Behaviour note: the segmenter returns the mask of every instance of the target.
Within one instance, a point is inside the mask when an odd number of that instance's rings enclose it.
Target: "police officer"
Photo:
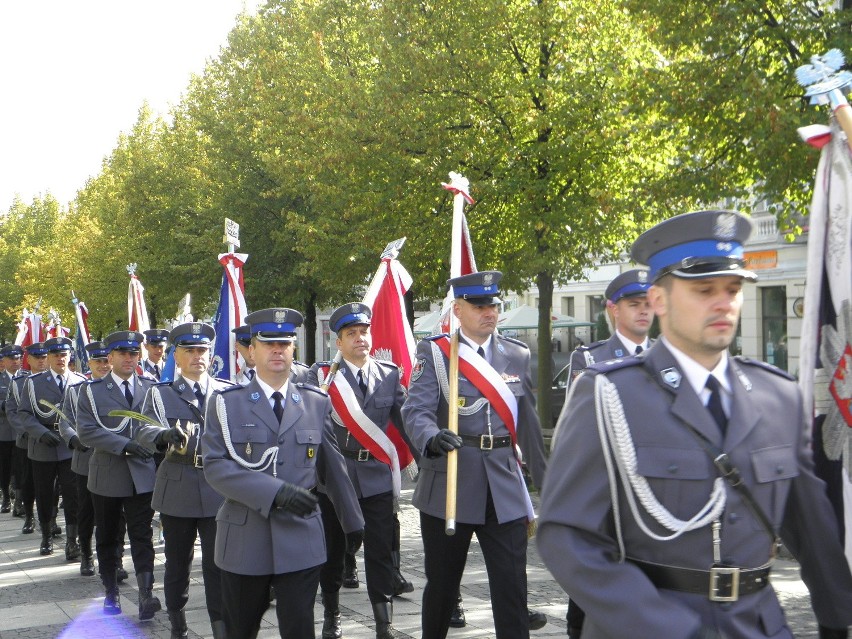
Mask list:
[[[80,561],[80,576],[94,576],[94,565],[92,547],[92,537],[94,530],[94,508],[92,496],[87,486],[89,470],[89,463],[93,450],[81,442],[77,434],[77,405],[80,391],[85,387],[79,382],[67,388],[63,402],[60,423],[60,434],[67,445],[73,451],[71,459],[71,468],[75,475],[77,507],[78,536],[81,554]],[[102,341],[94,341],[84,346],[87,352],[91,379],[100,379],[112,370],[108,360],[109,350]],[[123,546],[124,528],[120,528],[120,536]]]
[[[395,575],[393,561],[394,513],[400,490],[400,469],[395,446],[386,433],[390,421],[404,433],[401,415],[405,395],[397,364],[376,360],[372,356],[371,307],[361,303],[350,303],[337,308],[330,317],[329,326],[337,335],[336,345],[342,356],[339,368],[329,388],[332,404],[327,423],[334,431],[365,520],[364,552],[368,593],[376,623],[376,639],[386,639],[398,636],[392,626]],[[343,578],[345,538],[332,503],[320,490],[320,502],[328,550],[328,559],[321,572],[320,579],[324,609],[323,639],[339,639],[342,635],[340,624],[339,593]],[[331,363],[318,363],[311,368],[308,383],[320,385],[327,381]]]
[[[168,336],[174,350],[175,366],[181,371],[174,380],[153,386],[145,399],[143,413],[161,423],[163,428],[145,424],[135,433],[136,440],[151,448],[168,449],[158,469],[151,507],[159,512],[165,531],[165,564],[164,591],[172,639],[187,638],[187,624],[184,609],[189,598],[189,586],[196,538],[200,537],[206,606],[215,639],[226,638],[222,616],[220,572],[214,561],[215,551],[216,514],[224,498],[209,486],[204,475],[200,440],[204,427],[204,417],[207,399],[215,391],[230,387],[230,383],[209,376],[211,342],[216,336],[214,327],[206,323],[188,322],[174,327]]]
[[[326,487],[341,519],[342,528],[353,546],[360,545],[364,522],[331,426],[325,421],[330,409],[328,396],[314,386],[291,383],[290,376],[297,327],[302,324],[302,314],[288,308],[271,308],[250,313],[246,318],[252,334],[251,351],[258,373],[250,383],[217,392],[208,402],[205,429],[202,439],[205,474],[210,485],[227,498],[217,516],[216,564],[221,568],[224,617],[228,639],[245,639],[257,636],[261,619],[267,607],[270,584],[274,588],[280,636],[295,639],[314,637],[313,611],[321,565],[327,560],[322,522],[314,489],[317,482],[317,455],[324,455]]]
[[[610,282],[605,291],[606,304],[612,316],[615,331],[610,338],[577,348],[571,355],[569,374],[569,385],[566,393],[570,392],[571,382],[590,365],[599,362],[636,355],[646,350],[650,344],[648,335],[653,319],[653,313],[647,298],[647,292],[650,286],[647,269],[631,269],[620,274]],[[567,615],[568,635],[571,639],[580,639],[584,615],[583,612],[573,599],[570,599]]]
[[[137,331],[118,331],[107,336],[105,342],[110,351],[108,357],[113,370],[101,379],[89,381],[79,393],[77,417],[77,433],[82,443],[95,449],[90,461],[88,486],[93,498],[96,527],[96,549],[100,576],[105,589],[104,612],[109,615],[120,614],[121,608],[117,577],[120,516],[124,514],[139,591],[138,611],[140,620],[150,620],[161,607],[160,600],[152,595],[154,558],[151,502],[155,479],[155,465],[152,451],[132,438],[141,425],[129,416],[109,416],[110,411],[118,410],[140,412],[146,393],[154,382],[136,373],[143,336]]]
[[[53,552],[51,520],[55,519],[55,487],[57,479],[62,490],[66,529],[66,559],[71,562],[80,558],[80,550],[77,541],[77,500],[75,479],[71,466],[72,451],[65,445],[59,433],[60,415],[56,408],[61,407],[65,392],[69,386],[86,381],[83,376],[68,370],[68,363],[73,341],[66,337],[54,337],[43,342],[47,352],[48,369],[28,377],[23,387],[18,408],[18,419],[21,426],[28,434],[28,453],[32,466],[37,511],[42,533],[40,554],[47,555]],[[42,401],[49,403],[51,407],[45,406]]]
[[[698,637],[787,638],[792,636],[768,579],[779,534],[800,563],[823,637],[845,637],[852,620],[852,580],[823,484],[814,475],[801,396],[793,378],[769,365],[727,354],[735,335],[743,298],[743,281],[757,278],[744,268],[743,246],[752,229],[749,219],[735,212],[701,211],[674,217],[643,233],[631,248],[634,261],[650,266],[649,302],[660,320],[661,338],[640,356],[596,364],[576,380],[570,402],[559,419],[560,431],[543,489],[538,538],[539,551],[551,573],[586,612],[582,639],[624,636],[682,638]]]
[[[235,344],[237,352],[242,358],[242,367],[237,375],[236,383],[243,385],[248,384],[254,377],[256,373],[255,368],[255,363],[250,353],[251,339],[250,327],[246,324],[233,329],[231,331],[235,336]]]
[[[0,491],[2,491],[2,505],[0,505],[0,513],[9,513],[11,509],[11,483],[16,434],[5,413],[5,401],[14,376],[20,368],[22,349],[17,345],[6,345],[0,351],[0,365],[2,369],[0,373]]]
[[[30,343],[26,348],[29,369],[20,369],[12,381],[6,401],[5,408],[7,417],[16,434],[15,449],[13,456],[13,462],[16,468],[17,484],[21,499],[21,510],[25,519],[21,534],[32,534],[34,530],[34,500],[35,496],[31,462],[28,453],[28,445],[29,437],[19,419],[18,410],[22,395],[23,388],[27,378],[31,374],[36,374],[46,370],[48,366],[46,349],[43,342]]]
[[[157,381],[160,380],[165,361],[165,350],[168,343],[169,335],[169,331],[165,329],[149,329],[144,331],[145,340],[144,345],[146,356],[142,365],[144,373],[152,377]]]
[[[459,323],[458,435],[447,429],[449,383],[448,379],[450,336],[444,335],[420,341],[403,413],[406,431],[414,444],[422,451],[420,475],[412,502],[420,511],[427,583],[423,595],[422,626],[424,639],[445,638],[473,533],[477,535],[487,568],[497,638],[521,638],[529,636],[526,578],[527,524],[534,516],[515,450],[518,434],[524,429],[540,432],[531,381],[529,349],[522,343],[499,335],[496,331],[499,304],[498,287],[502,274],[496,271],[483,271],[448,280],[456,298],[453,311]],[[454,536],[445,533],[447,464],[446,454],[458,448],[457,528]]]

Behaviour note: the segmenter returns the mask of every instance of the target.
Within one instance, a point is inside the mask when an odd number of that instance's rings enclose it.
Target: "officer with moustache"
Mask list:
[[[22,348],[17,345],[6,345],[0,351],[0,364],[2,368],[0,375],[0,491],[2,491],[2,505],[0,505],[0,513],[9,513],[11,509],[11,481],[13,474],[13,456],[15,448],[16,433],[9,422],[5,412],[5,402],[14,376],[21,367]]]
[[[631,251],[634,261],[650,267],[649,302],[660,321],[661,338],[639,356],[594,364],[578,379],[558,423],[559,432],[542,492],[538,538],[539,551],[552,575],[585,612],[582,639],[631,636],[682,639],[793,637],[769,579],[779,537],[799,561],[823,638],[845,637],[852,620],[852,579],[823,483],[815,476],[802,398],[794,379],[773,366],[728,354],[740,318],[744,281],[757,278],[744,268],[743,247],[753,225],[740,213],[708,210],[677,216],[659,224],[638,237]]]
[[[350,545],[356,549],[362,539],[364,522],[334,434],[326,419],[330,409],[329,397],[316,387],[289,381],[297,329],[302,323],[301,313],[282,307],[253,312],[246,317],[252,336],[250,349],[258,373],[250,383],[218,392],[208,401],[206,422],[202,442],[205,476],[212,487],[226,497],[217,517],[216,563],[222,571],[222,592],[226,633],[229,639],[248,639],[256,637],[267,605],[270,585],[274,588],[280,637],[294,639],[314,638],[313,610],[322,564],[327,560],[322,521],[315,489],[317,482],[317,456],[323,454],[326,486]]]
[[[34,521],[34,504],[35,494],[31,463],[28,453],[29,436],[20,421],[18,411],[21,400],[24,385],[29,375],[43,372],[48,368],[47,351],[43,342],[37,342],[26,346],[29,370],[21,369],[12,380],[5,406],[6,414],[9,421],[16,433],[15,448],[13,459],[17,469],[18,487],[22,502],[21,509],[25,519],[21,534],[32,534],[35,528]]]
[[[108,357],[113,370],[101,379],[91,381],[79,392],[76,433],[83,444],[94,449],[90,462],[88,485],[94,504],[96,528],[96,549],[100,576],[105,589],[104,614],[114,615],[121,613],[117,574],[119,562],[118,543],[122,512],[125,517],[139,592],[138,610],[140,620],[150,620],[161,607],[159,599],[153,596],[153,567],[154,559],[151,500],[155,481],[155,466],[152,450],[133,440],[140,423],[129,417],[109,416],[110,411],[118,410],[139,412],[152,381],[136,374],[143,335],[135,331],[118,331],[107,336],[105,342],[110,351]]]
[[[416,447],[422,451],[420,475],[412,502],[420,511],[427,583],[423,595],[422,626],[424,639],[446,638],[471,539],[476,534],[486,563],[497,639],[517,639],[529,636],[526,578],[527,523],[535,517],[516,453],[518,435],[540,432],[531,381],[529,349],[523,343],[498,335],[496,329],[499,302],[498,287],[502,274],[496,271],[483,271],[448,280],[456,298],[453,311],[459,322],[459,435],[448,430],[449,360],[450,336],[442,335],[420,341],[403,413],[406,431]],[[458,449],[457,527],[454,536],[445,533],[447,465],[446,453]]]
[[[75,475],[77,502],[78,537],[81,554],[80,561],[80,576],[94,576],[94,561],[92,547],[92,538],[94,530],[94,507],[91,494],[87,486],[89,470],[89,463],[93,450],[81,442],[76,432],[77,405],[82,383],[78,383],[67,387],[61,411],[63,415],[60,421],[60,434],[66,444],[72,451],[71,468]],[[109,350],[102,341],[93,341],[85,346],[88,356],[88,363],[90,371],[90,379],[101,379],[112,370],[108,360]],[[119,532],[123,543],[124,531],[123,527]]]
[[[146,424],[137,430],[135,439],[146,446],[165,451],[165,457],[158,469],[151,507],[159,512],[165,531],[165,562],[164,592],[172,639],[186,638],[188,633],[185,608],[189,598],[189,586],[196,539],[200,537],[206,604],[214,639],[226,639],[225,628],[222,618],[221,573],[214,560],[215,553],[216,513],[225,499],[207,483],[204,473],[201,444],[207,400],[213,392],[232,386],[227,382],[209,376],[211,342],[216,336],[214,327],[206,323],[190,322],[174,327],[168,337],[174,349],[175,364],[180,373],[174,380],[153,386],[145,399],[143,413],[162,424],[162,428]]]
[[[64,443],[59,433],[60,416],[56,409],[62,406],[64,395],[69,386],[84,382],[86,377],[68,370],[69,355],[72,349],[72,341],[66,337],[55,337],[45,341],[44,345],[47,351],[48,370],[29,376],[24,384],[18,408],[18,419],[21,426],[28,434],[28,454],[31,461],[37,510],[42,534],[40,554],[47,555],[53,552],[51,520],[55,518],[55,485],[58,480],[63,496],[63,507],[66,525],[66,560],[74,561],[80,558],[80,549],[77,540],[77,505],[76,484],[71,465],[72,452]],[[51,407],[46,406],[41,402],[46,401]]]
[[[342,356],[339,368],[329,388],[332,404],[326,423],[334,431],[365,520],[364,552],[368,593],[376,623],[376,639],[387,639],[398,636],[392,626],[395,577],[393,557],[394,511],[398,504],[400,485],[400,469],[395,446],[386,433],[390,421],[404,434],[401,411],[405,396],[397,364],[376,360],[372,356],[371,307],[361,303],[350,303],[337,308],[330,317],[329,326],[337,335],[336,345]],[[340,625],[339,592],[343,579],[345,538],[332,503],[321,490],[320,503],[329,555],[320,575],[324,612],[323,639],[338,639],[343,636]],[[317,363],[312,368],[307,382],[318,386],[326,382],[330,371],[330,363]]]
[[[169,335],[169,331],[165,329],[149,329],[144,331],[145,340],[144,345],[146,353],[146,357],[143,361],[142,367],[145,374],[159,381],[165,364],[165,350],[168,343]]]

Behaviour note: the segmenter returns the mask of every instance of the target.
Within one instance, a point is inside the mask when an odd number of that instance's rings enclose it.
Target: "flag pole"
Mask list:
[[[461,275],[462,235],[465,201],[471,202],[468,180],[459,173],[450,172],[450,184],[443,184],[444,188],[454,193],[451,243],[450,279]],[[447,429],[458,435],[459,336],[455,314],[451,311],[449,315],[450,343],[448,415]],[[451,537],[456,531],[456,521],[458,477],[458,450],[450,450],[447,455],[447,480],[445,514],[445,533]]]
[[[384,277],[385,263],[386,258],[389,260],[396,259],[407,238],[403,237],[389,243],[383,251],[380,257],[380,263],[370,283],[362,300],[362,303],[372,308],[381,286]],[[342,359],[342,353],[338,350],[334,357],[330,366],[329,372],[320,386],[323,391],[327,391],[331,385],[339,369]]]
[[[798,83],[806,89],[805,96],[810,98],[810,103],[818,105],[829,104],[837,121],[847,138],[847,145],[852,151],[852,110],[843,92],[852,86],[852,72],[841,70],[845,63],[845,55],[838,49],[831,49],[821,56],[815,55],[810,58],[810,64],[806,64],[797,68],[795,73]]]

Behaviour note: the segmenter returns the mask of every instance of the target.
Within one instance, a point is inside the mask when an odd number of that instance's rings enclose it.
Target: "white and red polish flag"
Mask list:
[[[144,288],[135,272],[136,268],[136,264],[132,264],[127,267],[130,277],[128,293],[128,304],[129,330],[133,331],[142,332],[150,329],[150,322],[144,298]]]
[[[451,244],[450,279],[476,272],[477,269],[467,221],[461,206],[458,211],[454,211]],[[444,188],[450,191],[455,195],[460,195],[467,204],[475,204],[474,200],[469,194],[469,181],[460,174],[450,171],[450,183],[441,183]],[[438,324],[440,333],[449,333],[451,326],[451,310],[454,299],[452,289],[448,290],[442,305],[441,316]]]

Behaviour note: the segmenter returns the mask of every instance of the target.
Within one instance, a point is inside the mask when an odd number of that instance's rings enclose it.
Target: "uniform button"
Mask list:
[[[731,512],[728,518],[731,523],[735,523],[736,522],[740,519],[740,516],[736,513],[735,512]]]
[[[784,466],[780,465],[776,466],[776,474],[780,475],[781,474],[784,472]]]
[[[284,438],[283,436],[279,438],[278,442],[279,444],[283,444],[284,442]]]
[[[675,474],[679,471],[679,466],[676,464],[672,464],[670,465],[669,465],[667,471],[671,474]]]
[[[283,460],[278,460],[277,463],[279,466],[284,464]]]

